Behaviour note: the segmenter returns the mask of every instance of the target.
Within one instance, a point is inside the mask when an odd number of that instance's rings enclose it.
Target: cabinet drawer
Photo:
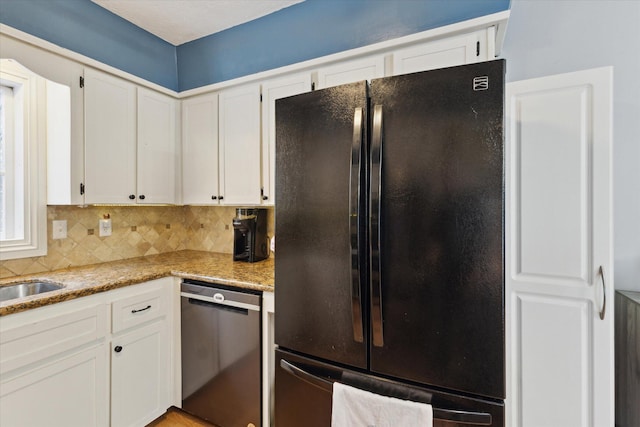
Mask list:
[[[92,307],[38,321],[4,331],[0,335],[0,373],[2,374],[31,363],[36,362],[102,338],[105,334],[106,328],[106,308],[104,304]]]
[[[117,333],[137,325],[156,319],[165,315],[166,311],[166,293],[161,289],[157,289],[152,291],[114,301],[112,304],[112,332]]]

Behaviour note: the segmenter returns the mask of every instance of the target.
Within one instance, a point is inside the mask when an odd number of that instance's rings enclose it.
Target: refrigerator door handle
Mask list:
[[[492,426],[492,417],[490,413],[443,409],[436,408],[432,406],[433,414],[434,419],[471,425],[477,425]],[[310,373],[298,367],[284,359],[280,359],[280,367],[288,373],[301,380],[306,382],[311,385],[329,393],[333,393],[333,383],[337,380],[331,379],[325,379]],[[350,385],[345,382],[344,385]]]
[[[374,105],[373,121],[372,142],[371,148],[370,207],[371,216],[370,223],[370,250],[371,303],[371,315],[373,342],[374,347],[383,347],[384,343],[383,334],[382,293],[381,264],[381,230],[380,225],[381,206],[382,170],[383,166],[382,157],[383,132],[382,121],[383,109],[382,105]]]
[[[362,162],[362,142],[364,125],[363,120],[363,108],[356,108],[354,115],[353,135],[351,155],[349,210],[351,272],[352,278],[351,288],[353,337],[356,342],[363,343],[363,317],[361,291],[359,260],[359,253],[360,249],[359,244],[360,239],[359,228],[359,219],[361,216],[359,210],[361,172]]]

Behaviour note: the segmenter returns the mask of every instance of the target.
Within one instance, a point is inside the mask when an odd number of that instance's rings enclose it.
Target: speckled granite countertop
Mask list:
[[[224,284],[238,287],[272,292],[274,287],[274,262],[272,258],[255,263],[233,262],[231,254],[186,250],[175,252],[70,268],[51,272],[0,279],[0,286],[18,282],[26,282],[41,281],[61,283],[65,286],[63,289],[32,296],[0,302],[0,316],[16,313],[35,308],[152,280],[168,276],[174,276]]]

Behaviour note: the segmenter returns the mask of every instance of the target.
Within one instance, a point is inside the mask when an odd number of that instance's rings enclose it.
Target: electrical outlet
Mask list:
[[[100,237],[104,237],[111,236],[112,232],[112,225],[110,217],[109,219],[103,219],[99,221],[99,235]]]
[[[53,239],[63,239],[67,237],[67,221],[65,220],[54,220],[52,221],[53,233]]]

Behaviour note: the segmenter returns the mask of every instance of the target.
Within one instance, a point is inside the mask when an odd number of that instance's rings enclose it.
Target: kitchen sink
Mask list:
[[[56,290],[62,289],[64,285],[48,282],[23,282],[21,283],[17,283],[4,286],[0,286],[0,302],[23,297],[39,294]]]

